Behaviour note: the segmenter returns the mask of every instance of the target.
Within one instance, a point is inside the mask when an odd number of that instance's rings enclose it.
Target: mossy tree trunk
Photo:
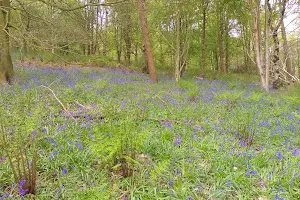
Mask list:
[[[0,84],[9,83],[10,83],[12,79],[14,74],[11,56],[10,54],[9,39],[9,35],[8,31],[9,23],[10,1],[11,0],[3,0],[1,1],[0,2]]]

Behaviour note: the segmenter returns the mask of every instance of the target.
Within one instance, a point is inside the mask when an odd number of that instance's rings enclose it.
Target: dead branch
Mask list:
[[[40,86],[47,89],[53,94],[54,97],[61,106],[66,114],[71,117],[74,121],[77,121],[73,116],[63,104],[57,97],[53,90],[46,86],[42,85]]]

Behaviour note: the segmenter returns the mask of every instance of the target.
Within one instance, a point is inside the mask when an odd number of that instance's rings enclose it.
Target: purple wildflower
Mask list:
[[[197,190],[200,191],[201,189],[201,185],[199,183],[197,186]]]
[[[78,142],[77,141],[77,146],[80,150],[84,150],[83,149],[82,143]]]
[[[193,198],[189,196],[188,199],[189,200],[193,200]]]
[[[228,179],[227,182],[227,187],[231,187],[231,183]]]
[[[279,161],[283,160],[283,156],[281,151],[279,150],[276,154],[277,157]]]
[[[180,144],[181,146],[181,140],[182,140],[180,136],[179,135],[176,139],[175,144],[179,146]]]
[[[62,173],[63,175],[67,173],[67,171],[65,167],[62,169]]]
[[[28,189],[25,189],[24,191],[23,186],[25,184],[26,180],[20,180],[18,188],[21,195],[22,196],[26,195],[28,191]]]
[[[177,169],[177,173],[180,177],[182,174],[182,170],[181,169]]]
[[[55,154],[55,152],[51,152],[50,156],[49,157],[50,161],[51,160],[54,158]]]
[[[37,131],[38,130],[33,130],[32,133],[32,135],[36,135]]]
[[[0,163],[4,162],[6,158],[7,157],[3,156],[0,158]]]
[[[257,171],[256,170],[252,170],[251,173],[252,175],[256,175],[257,173]]]
[[[172,187],[173,187],[174,183],[173,180],[170,180],[169,182],[169,186]]]
[[[292,154],[294,156],[299,156],[300,154],[300,149],[298,148],[294,150]]]

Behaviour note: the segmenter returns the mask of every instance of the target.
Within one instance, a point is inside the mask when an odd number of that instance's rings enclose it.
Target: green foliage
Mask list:
[[[195,97],[200,92],[200,88],[198,86],[196,82],[188,80],[181,79],[179,82],[179,86],[186,91],[187,95],[191,97]]]
[[[13,179],[15,184],[19,187],[19,191],[11,191],[14,192],[18,192],[23,195],[26,194],[35,194],[36,190],[37,169],[36,168],[38,156],[37,153],[37,144],[41,137],[40,130],[37,130],[35,126],[39,122],[39,117],[43,117],[44,112],[32,106],[35,102],[33,90],[29,92],[25,92],[17,99],[11,99],[13,95],[10,94],[3,96],[0,108],[1,117],[0,118],[0,145],[1,149],[0,153],[8,160],[10,169],[12,176],[8,178]],[[4,107],[6,101],[11,101],[18,104],[22,103],[23,107]],[[13,119],[17,117],[17,120]]]
[[[287,91],[283,96],[283,98],[288,100],[295,104],[296,106],[299,105],[300,105],[300,100],[299,96],[300,92],[300,83],[295,83],[295,84],[289,87]]]
[[[112,70],[45,68],[24,68],[16,67],[18,82],[13,86],[5,86],[0,95],[2,124],[13,127],[21,138],[18,142],[23,145],[32,136],[31,132],[37,130],[38,139],[27,150],[30,161],[36,151],[38,156],[36,164],[37,180],[36,199],[116,199],[120,198],[139,199],[186,199],[190,197],[194,199],[249,199],[263,197],[271,199],[276,197],[278,184],[288,192],[279,192],[279,197],[297,199],[299,183],[292,178],[300,169],[296,166],[300,159],[294,152],[299,146],[299,113],[294,104],[282,98],[277,94],[265,94],[259,86],[238,81],[202,80],[190,79],[185,77],[177,84],[167,77],[162,77],[158,84],[149,84],[148,76],[136,72],[127,74],[117,69]],[[7,158],[0,166],[1,173],[0,178],[1,191],[7,192],[15,181]],[[57,97],[75,116],[75,121],[62,112],[62,108],[51,92],[39,85],[47,85],[54,91]],[[9,196],[18,198],[18,187]],[[15,145],[11,147],[17,151],[19,147]],[[0,155],[5,155],[1,148]],[[286,174],[280,173],[286,169]]]

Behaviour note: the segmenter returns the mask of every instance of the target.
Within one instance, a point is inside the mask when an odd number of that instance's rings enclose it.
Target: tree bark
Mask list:
[[[181,70],[181,53],[182,55],[181,46],[181,19],[180,12],[179,8],[178,8],[176,20],[176,61],[175,76],[175,80],[178,82],[180,78]]]
[[[292,64],[291,59],[289,53],[288,43],[287,39],[285,26],[284,24],[284,20],[282,20],[281,28],[282,32],[283,43],[284,55],[284,62],[286,66],[286,69],[289,74],[294,75],[294,70],[292,68]],[[292,77],[288,76],[289,78],[287,79],[291,80],[291,78]]]
[[[202,76],[205,76],[205,70],[206,54],[205,56],[206,50],[205,52],[206,46],[206,12],[208,5],[208,1],[206,0],[202,0],[202,7],[203,5],[202,13],[203,17],[202,22],[202,51],[201,49],[202,53],[202,58],[201,62],[202,68]]]
[[[151,46],[149,35],[148,24],[147,25],[146,9],[145,0],[137,0],[137,5],[139,13],[140,22],[142,30],[142,34],[145,47],[146,51],[148,65],[150,77],[152,81],[157,82],[156,68],[155,67],[154,59]]]
[[[224,14],[222,9],[219,9],[220,14],[219,17],[219,26],[218,39],[219,63],[219,72],[225,72],[225,60],[224,43]]]
[[[272,21],[272,14],[273,10],[270,3],[270,0],[268,0],[267,3],[268,8],[270,16],[269,19],[269,27],[270,27],[274,43],[274,50],[272,62],[273,66],[274,74],[274,78],[272,82],[272,87],[276,89],[278,89],[282,84],[280,78],[279,59],[279,46],[278,29],[279,29],[283,19],[285,11],[285,8],[287,0],[283,0],[282,3],[282,7],[279,13],[279,18],[275,26],[273,26]]]
[[[226,22],[225,27],[225,72],[228,73],[229,71],[229,66],[230,62],[229,57],[229,23],[227,18],[226,16],[225,24]]]
[[[268,22],[270,17],[268,13],[267,5],[268,1],[269,0],[265,0],[265,59],[266,79],[265,88],[268,93],[269,91],[269,87],[270,71],[270,67],[269,50],[269,31],[270,27],[269,26],[269,22]]]
[[[252,27],[254,38],[254,47],[256,64],[257,68],[258,68],[260,77],[261,85],[264,89],[266,88],[265,73],[264,69],[263,68],[263,64],[261,52],[261,47],[260,20],[260,0],[254,0],[254,6],[253,4],[253,0],[248,0],[248,3],[251,11],[252,19]]]
[[[10,4],[10,0],[2,0],[0,3],[1,10],[0,11],[0,84],[9,83],[11,83],[14,74],[12,61],[10,53],[9,39],[8,28],[9,22]]]

